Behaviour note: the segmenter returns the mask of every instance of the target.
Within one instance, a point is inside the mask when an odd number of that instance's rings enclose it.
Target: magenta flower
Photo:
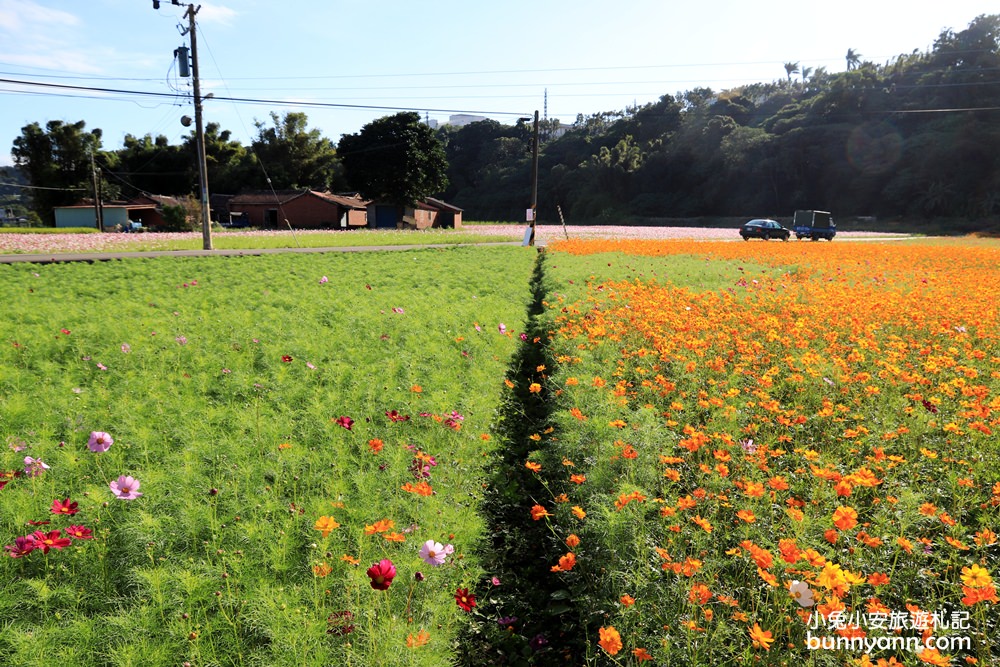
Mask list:
[[[405,312],[403,308],[399,307],[394,307],[393,306],[392,311],[397,314],[404,314]]]
[[[336,418],[335,422],[340,426],[348,430],[352,430],[352,427],[354,423],[354,420],[348,416],[343,416]]]
[[[66,530],[66,534],[72,538],[82,540],[93,539],[93,537],[91,529],[84,526],[76,525],[70,525]]]
[[[175,336],[175,341],[180,345],[184,345],[188,342],[185,336],[177,336],[176,338]]]
[[[124,500],[133,500],[144,494],[138,492],[140,485],[139,481],[130,476],[121,475],[117,480],[111,482],[109,486],[111,490],[117,498]]]
[[[41,549],[43,553],[48,553],[49,549],[54,549],[59,550],[71,544],[71,539],[66,537],[62,537],[60,530],[54,530],[47,533],[40,531],[36,531],[30,536],[34,539],[36,549]]]
[[[390,559],[384,559],[374,564],[365,572],[370,579],[370,584],[373,589],[378,590],[387,590],[390,586],[396,574],[396,568]]]
[[[448,555],[454,552],[454,547],[450,544],[446,546],[432,540],[427,540],[421,548],[418,555],[428,564],[434,566],[438,566],[444,563]]]
[[[90,450],[95,453],[102,453],[107,451],[114,442],[112,438],[108,433],[95,431],[91,433],[87,445]]]
[[[67,498],[63,500],[54,499],[50,509],[52,514],[73,515],[79,512],[78,503]]]
[[[500,334],[505,334],[507,333],[507,329],[504,323],[501,322],[498,326],[498,330]]]
[[[5,545],[5,549],[12,558],[20,558],[39,547],[35,539],[31,534],[27,536],[20,536],[15,539],[15,543],[11,545]]]

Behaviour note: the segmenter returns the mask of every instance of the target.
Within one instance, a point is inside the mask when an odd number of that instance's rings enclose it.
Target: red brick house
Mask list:
[[[310,190],[253,192],[236,195],[229,201],[229,210],[232,215],[244,214],[252,227],[286,229],[289,225],[294,229],[344,229],[364,227],[368,225],[366,206],[367,202],[357,197],[335,195],[330,193]]]

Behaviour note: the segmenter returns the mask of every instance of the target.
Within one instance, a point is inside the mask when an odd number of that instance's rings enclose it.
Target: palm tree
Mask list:
[[[806,79],[811,75],[813,71],[813,67],[801,67],[800,78],[803,89],[805,88]]]
[[[849,48],[846,55],[847,69],[849,71],[857,68],[860,64],[861,54],[856,52],[853,48]]]
[[[799,62],[789,62],[784,64],[784,68],[787,74],[789,82],[791,81],[792,74],[799,72]]]

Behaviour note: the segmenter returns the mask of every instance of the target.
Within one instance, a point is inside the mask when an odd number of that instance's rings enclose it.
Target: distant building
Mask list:
[[[476,122],[488,120],[486,117],[477,115],[465,114],[454,114],[449,117],[448,125],[460,127]]]

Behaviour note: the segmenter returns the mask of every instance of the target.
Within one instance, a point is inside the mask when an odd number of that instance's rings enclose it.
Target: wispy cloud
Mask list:
[[[206,23],[212,23],[224,25],[231,25],[234,20],[238,15],[236,11],[228,7],[221,5],[217,5],[203,4],[197,15],[197,20]]]
[[[57,26],[75,26],[81,23],[80,19],[74,14],[64,11],[47,7],[29,0],[0,0],[0,30],[10,33],[14,36],[39,29]]]

